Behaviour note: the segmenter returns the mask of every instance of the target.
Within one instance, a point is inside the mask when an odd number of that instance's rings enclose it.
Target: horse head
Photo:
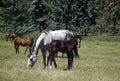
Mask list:
[[[34,55],[30,55],[28,59],[28,62],[27,67],[28,67],[32,68],[35,63],[36,63],[37,59],[38,58]]]
[[[27,67],[28,67],[32,68],[36,61],[37,61],[37,56],[36,58],[35,52],[33,55],[35,43],[34,42],[36,41],[34,41],[31,49],[29,54],[28,55],[28,60]]]
[[[10,33],[6,35],[6,41],[13,40],[14,40],[14,39],[16,36],[16,34],[12,33]]]

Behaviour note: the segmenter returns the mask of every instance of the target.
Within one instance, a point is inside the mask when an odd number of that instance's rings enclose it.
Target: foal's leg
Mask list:
[[[57,65],[55,59],[55,54],[54,52],[51,56],[50,61],[51,59],[50,64],[51,68],[52,66],[52,60],[54,63],[55,68],[57,68]]]
[[[68,70],[72,69],[72,67],[74,56],[72,50],[67,53],[68,59]]]
[[[68,61],[68,70],[72,69],[71,68],[70,63],[70,55],[71,54],[67,53]]]
[[[49,64],[49,60],[50,62],[50,70],[52,67],[53,56],[52,53],[49,53],[49,55],[47,59],[47,67]]]
[[[53,57],[53,60],[55,68],[57,68],[57,63],[56,65],[55,57]]]

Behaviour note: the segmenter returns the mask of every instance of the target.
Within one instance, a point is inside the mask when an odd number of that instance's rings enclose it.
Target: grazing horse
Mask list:
[[[19,55],[19,45],[26,47],[27,47],[24,54],[26,54],[26,53],[28,49],[29,46],[29,52],[31,49],[31,47],[33,43],[34,39],[35,38],[25,38],[21,37],[17,37],[15,38],[14,39],[14,46],[16,51],[16,55],[18,53]]]
[[[16,34],[14,33],[10,33],[6,35],[6,41],[13,41],[16,36]]]
[[[79,39],[75,38],[71,39],[73,40],[66,41],[54,40],[55,41],[51,42],[50,47],[51,45],[51,51],[48,57],[47,65],[48,67],[49,61],[50,59],[50,69],[52,66],[52,60],[54,63],[56,69],[57,67],[57,65],[55,61],[55,54],[58,52],[66,53],[68,58],[68,69],[72,69],[73,59],[74,59],[73,50],[76,49],[77,45],[80,46]],[[74,53],[77,58],[78,56],[78,54],[76,53]]]
[[[27,66],[30,67],[34,67],[32,66],[36,63],[37,59],[38,49],[40,48],[42,53],[44,64],[44,68],[47,68],[46,59],[46,53],[45,55],[46,51],[46,49],[49,53],[50,55],[51,49],[50,43],[55,40],[66,41],[68,41],[74,38],[75,36],[76,35],[72,32],[67,30],[58,30],[52,31],[50,30],[46,31],[48,30],[43,30],[36,38],[31,49],[31,51],[28,57],[28,61]]]

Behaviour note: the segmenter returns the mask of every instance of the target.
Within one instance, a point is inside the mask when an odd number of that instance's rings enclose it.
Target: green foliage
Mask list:
[[[40,31],[47,28],[50,29],[54,30],[57,29],[66,29],[74,31],[77,34],[87,35],[88,34],[98,34],[107,33],[114,34],[118,34],[120,33],[119,29],[120,31],[120,4],[119,6],[120,1],[119,0],[115,1],[117,0],[1,0],[0,11],[0,31],[3,32],[9,32],[22,33],[27,33],[38,30]]]
[[[110,33],[114,34],[119,33],[120,28],[118,23],[120,20],[120,14],[119,16],[120,12],[120,4],[119,6],[120,1],[118,0],[106,0],[108,1],[102,0],[97,0],[96,3],[99,8],[97,9],[99,10],[98,13],[100,20],[99,18],[98,24],[99,22],[98,27],[99,29],[101,34],[104,33]]]
[[[96,15],[95,6],[95,1],[93,0],[85,0],[87,1],[79,0],[80,1],[76,0],[52,0],[48,5],[47,3],[47,8],[49,12],[49,14],[48,14],[50,19],[54,21],[53,23],[56,24],[56,27],[64,26],[66,28],[64,29],[74,30],[78,29],[82,31],[87,31],[85,30],[90,31],[88,30],[90,25],[95,24]],[[77,30],[76,32],[78,32]]]
[[[104,42],[120,42],[120,36],[114,35],[101,35],[93,36],[95,35],[92,36],[82,37],[83,40],[90,41],[94,41],[92,42],[96,41],[101,42],[99,41]]]
[[[20,46],[20,54],[15,54],[14,46],[13,42],[0,41],[0,65],[0,81],[75,81],[73,80],[78,81],[120,81],[120,49],[119,51],[120,45],[120,40],[119,42],[113,41],[108,42],[106,41],[99,41],[93,40],[95,41],[91,41],[89,40],[94,38],[89,36],[90,37],[85,40],[83,39],[81,44],[81,48],[79,49],[78,49],[80,56],[80,58],[74,59],[73,65],[73,69],[70,71],[68,71],[66,70],[67,66],[67,58],[56,58],[56,61],[58,65],[58,69],[54,69],[54,65],[52,69],[48,68],[47,69],[43,69],[43,61],[41,52],[39,52],[37,59],[38,59],[37,62],[33,68],[27,68],[26,63],[27,65],[27,55],[25,55],[23,54],[26,48]],[[94,36],[95,39],[99,38],[99,36]],[[4,35],[0,34],[0,37]],[[114,38],[112,37],[112,35],[110,39]],[[116,39],[119,37],[115,37]],[[58,54],[61,55],[61,53]],[[102,39],[102,36],[101,37]],[[104,36],[103,37],[104,39]]]
[[[47,25],[46,23],[47,19],[47,15],[46,17],[47,13],[47,11],[45,5],[43,4],[43,0],[33,0],[29,9],[30,15],[31,13],[32,18],[31,23],[32,21],[31,28],[35,28],[35,27],[40,29],[41,30],[46,29]]]
[[[5,7],[5,8],[10,6],[13,5],[15,0],[0,0],[0,7]]]
[[[25,12],[26,10],[25,11],[22,5],[21,6],[22,2],[21,0],[18,1],[15,1],[13,5],[5,9],[3,9],[3,13],[1,15],[2,20],[4,21],[4,25],[2,26],[5,26],[1,28],[2,32],[8,32],[23,33],[25,28],[26,27],[22,27],[25,25],[23,24],[27,22],[27,15],[26,17],[27,13],[26,15],[27,12]]]

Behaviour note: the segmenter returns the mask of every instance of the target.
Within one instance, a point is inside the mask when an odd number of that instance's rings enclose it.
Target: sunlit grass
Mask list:
[[[12,42],[7,42],[3,40],[0,40],[0,81],[120,81],[120,41],[109,41],[109,42],[104,40],[103,42],[102,37],[102,35],[100,39],[98,36],[95,36],[95,40],[94,37],[84,38],[82,41],[81,47],[79,50],[80,58],[76,58],[74,59],[73,68],[71,71],[66,70],[67,68],[67,58],[56,58],[56,60],[58,67],[56,70],[54,67],[54,65],[52,69],[43,69],[43,62],[41,52],[39,52],[38,56],[38,60],[34,67],[32,68],[31,69],[26,67],[27,61],[27,55],[24,55],[25,48],[24,47],[20,47],[20,54],[16,54],[14,48],[14,46]],[[97,37],[98,37],[100,40],[97,39]],[[111,38],[108,39],[112,39],[112,36]],[[115,38],[116,39],[119,37]],[[91,41],[92,38],[93,40]],[[103,37],[104,39],[104,36]]]

